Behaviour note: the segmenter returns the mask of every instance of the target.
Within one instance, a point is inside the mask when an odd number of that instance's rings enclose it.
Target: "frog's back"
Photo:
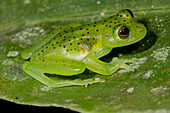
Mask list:
[[[96,23],[88,24],[76,27],[75,28],[71,27],[64,29],[60,32],[51,40],[44,45],[39,49],[33,53],[33,55],[32,60],[36,58],[36,59],[41,58],[52,56],[56,56],[67,57],[80,60],[90,52],[95,44],[99,41],[102,34],[102,28],[95,22]],[[48,39],[48,36],[47,37]]]

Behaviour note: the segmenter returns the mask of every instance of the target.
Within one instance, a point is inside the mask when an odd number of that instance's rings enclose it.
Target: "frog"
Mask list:
[[[97,83],[106,81],[105,79],[95,78],[67,80],[55,80],[45,75],[46,73],[51,74],[62,76],[71,76],[76,75],[81,76],[81,72],[82,73],[87,69],[93,72],[97,73],[102,76],[111,75],[115,72],[120,68],[125,69],[132,71],[136,68],[132,65],[128,65],[134,63],[135,61],[131,59],[120,59],[117,57],[112,58],[111,62],[105,62],[98,59],[110,53],[113,48],[121,47],[125,46],[130,45],[139,41],[145,37],[147,33],[146,27],[141,23],[137,22],[134,18],[132,11],[128,9],[123,9],[116,14],[95,22],[83,24],[79,23],[75,23],[64,26],[56,29],[49,34],[43,39],[35,45],[30,48],[22,52],[21,57],[24,59],[29,59],[22,65],[22,69],[29,75],[45,85],[52,87],[60,87],[84,85]]]

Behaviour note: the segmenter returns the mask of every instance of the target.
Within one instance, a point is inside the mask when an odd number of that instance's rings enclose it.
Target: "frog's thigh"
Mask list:
[[[69,76],[78,74],[82,73],[85,69],[85,65],[84,62],[83,62],[76,60],[75,60],[64,58],[60,59],[56,59],[58,60],[53,59],[50,61],[40,60],[42,61],[34,61],[30,62],[30,64],[33,68],[37,69],[42,72],[45,73],[55,74]]]

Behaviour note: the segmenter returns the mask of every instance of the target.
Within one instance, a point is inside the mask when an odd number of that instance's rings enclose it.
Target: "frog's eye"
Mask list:
[[[121,39],[126,39],[129,35],[129,29],[125,26],[123,26],[119,28],[117,34],[118,32],[118,37]]]

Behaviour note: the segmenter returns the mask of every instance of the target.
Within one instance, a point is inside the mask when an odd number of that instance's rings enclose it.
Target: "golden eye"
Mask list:
[[[119,28],[118,31],[118,37],[121,39],[126,39],[129,35],[129,29],[125,26],[123,26]]]

